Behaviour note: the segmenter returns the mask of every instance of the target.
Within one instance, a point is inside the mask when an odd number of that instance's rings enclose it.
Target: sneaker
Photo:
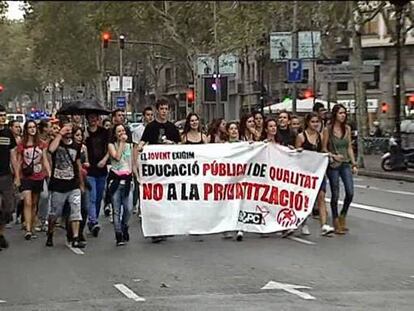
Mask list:
[[[86,243],[86,239],[84,235],[85,234],[80,234],[79,239],[80,242],[82,242]]]
[[[42,231],[42,227],[41,226],[37,226],[33,229],[37,232],[41,232]]]
[[[85,243],[79,240],[81,239],[77,238],[74,238],[72,242],[72,248],[85,248]]]
[[[123,238],[123,234],[120,232],[116,232],[116,244],[117,246],[121,246],[125,245],[125,242]]]
[[[328,235],[334,232],[334,228],[326,224],[324,224],[323,226],[322,224],[321,231],[321,235],[324,236]]]
[[[24,236],[25,240],[31,240],[32,236],[32,233],[30,232],[26,232]]]
[[[295,231],[292,229],[288,229],[290,230],[286,230],[282,231],[282,238],[286,238],[293,234]]]
[[[125,242],[129,242],[130,238],[129,233],[129,228],[127,227],[125,227],[122,234],[123,235],[123,239]]]
[[[110,205],[105,205],[104,210],[104,214],[107,218],[108,217],[111,215],[111,209]]]
[[[238,231],[236,236],[236,240],[238,241],[242,241],[243,239],[243,232],[242,231]]]
[[[48,234],[47,237],[46,246],[49,247],[53,247],[53,234]]]
[[[307,224],[306,224],[302,226],[301,229],[301,234],[304,235],[309,235],[311,234],[309,228]]]
[[[0,248],[7,248],[9,247],[9,243],[8,242],[5,238],[4,235],[0,235]]]
[[[92,231],[92,235],[95,237],[98,237],[100,229],[100,226],[97,224],[95,224],[92,228],[91,233]]]

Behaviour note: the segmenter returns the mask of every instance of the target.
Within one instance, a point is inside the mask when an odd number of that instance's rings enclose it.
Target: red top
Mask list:
[[[21,176],[22,178],[34,180],[43,180],[46,176],[43,165],[43,150],[47,148],[47,144],[41,140],[37,146],[24,146],[22,143],[18,144],[17,149],[18,153],[20,153],[22,157],[22,166],[30,166],[33,160],[33,169],[34,173],[30,176]]]

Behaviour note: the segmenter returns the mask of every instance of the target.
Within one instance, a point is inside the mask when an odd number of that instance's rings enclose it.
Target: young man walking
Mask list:
[[[109,158],[108,152],[109,134],[107,130],[98,125],[99,117],[95,114],[90,114],[87,118],[89,123],[88,132],[88,136],[85,143],[87,148],[88,158],[90,166],[87,171],[87,179],[91,188],[90,190],[88,214],[88,227],[93,236],[97,237],[100,230],[99,221],[100,209],[105,188],[106,180],[108,172],[107,167],[108,158]]]
[[[81,174],[80,149],[81,146],[77,145],[72,138],[72,124],[68,121],[64,121],[59,132],[50,144],[48,149],[52,156],[52,172],[49,184],[50,198],[50,206],[48,230],[46,246],[53,247],[53,236],[56,219],[62,215],[63,208],[66,201],[70,204],[70,214],[69,218],[72,229],[72,247],[77,248],[85,248],[84,242],[79,240],[79,235],[80,221],[82,220],[81,211],[81,191],[85,190],[84,182]]]
[[[14,186],[19,186],[20,182],[18,174],[15,174],[14,179],[14,184],[13,183],[13,176],[10,167],[11,163],[15,172],[17,172],[16,149],[16,142],[14,137],[9,128],[5,126],[7,118],[5,106],[0,105],[0,193],[1,197],[0,204],[0,250],[9,247],[9,243],[4,236],[4,230],[6,225],[11,221],[14,208],[15,197],[14,196]]]
[[[136,152],[142,152],[143,148],[145,144],[172,144],[180,142],[180,138],[178,130],[172,122],[168,121],[169,109],[169,102],[165,99],[158,99],[155,104],[157,113],[155,120],[148,124],[145,129],[142,136],[141,141],[136,147]],[[152,237],[152,243],[158,243],[164,240],[167,237],[163,237]]]

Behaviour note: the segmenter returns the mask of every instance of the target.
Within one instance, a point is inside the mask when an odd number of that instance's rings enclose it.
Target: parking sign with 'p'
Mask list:
[[[289,83],[301,82],[303,78],[302,74],[303,72],[302,60],[300,59],[290,59],[287,64],[288,68],[287,73],[288,71],[288,79],[287,79]]]

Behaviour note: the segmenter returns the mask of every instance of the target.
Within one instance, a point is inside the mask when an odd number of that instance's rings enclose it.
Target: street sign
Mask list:
[[[302,60],[300,59],[290,59],[287,64],[288,68],[287,73],[288,71],[288,79],[287,79],[289,83],[294,83],[301,82],[303,78],[303,74],[302,76],[303,71]]]
[[[117,109],[118,108],[126,108],[126,97],[124,96],[118,96],[116,102]]]
[[[319,58],[320,54],[321,46],[321,33],[318,31],[300,31],[298,34],[298,51],[300,59],[312,59]]]
[[[231,54],[223,54],[219,56],[219,73],[222,74],[229,74],[227,75],[234,74],[234,76],[237,72],[238,63],[238,59],[235,55]],[[199,56],[197,59],[197,75],[210,75],[216,72],[215,67],[215,61],[214,57],[206,55],[207,56]]]
[[[316,72],[317,74],[317,79],[321,82],[346,82],[354,80],[355,76],[355,67],[350,64],[323,65],[318,64]],[[371,82],[375,80],[374,78],[375,66],[368,66],[364,65],[361,70],[361,78],[363,82]]]
[[[277,32],[275,33],[271,33],[270,36],[270,59],[278,61],[285,61],[292,58],[292,34],[289,32]]]
[[[120,85],[119,87],[120,81],[120,77],[118,76],[110,76],[108,82],[109,86],[108,86],[110,91],[113,92],[119,92],[120,90]],[[133,77],[131,76],[123,76],[123,83],[122,87],[124,92],[132,92],[133,81]]]
[[[238,63],[238,59],[235,55],[231,54],[224,54],[219,56],[219,73],[222,74],[234,74],[234,76],[237,72]]]

